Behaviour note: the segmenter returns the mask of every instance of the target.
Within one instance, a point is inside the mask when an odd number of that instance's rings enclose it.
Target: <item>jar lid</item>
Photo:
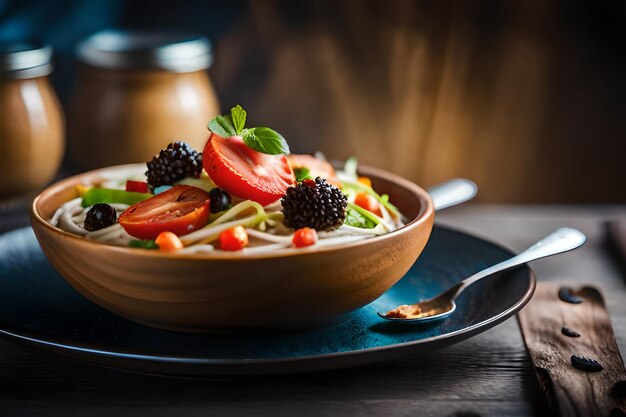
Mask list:
[[[52,70],[51,60],[52,54],[52,48],[37,41],[16,41],[12,42],[0,42],[0,73],[10,76],[12,78],[30,78],[48,75]]]
[[[79,44],[77,52],[79,58],[82,62],[97,67],[111,69],[142,69],[150,68],[163,69],[174,72],[190,72],[208,68],[212,62],[211,44],[208,39],[202,36],[188,34],[136,31],[106,30],[97,33],[89,37]]]

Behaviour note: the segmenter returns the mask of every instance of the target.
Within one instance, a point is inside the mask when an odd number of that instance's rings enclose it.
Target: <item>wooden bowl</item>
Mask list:
[[[359,174],[370,177],[376,190],[389,195],[391,200],[409,220],[406,226],[388,234],[340,246],[288,251],[281,254],[248,255],[239,253],[176,254],[107,245],[68,233],[53,226],[47,222],[59,206],[78,196],[75,187],[134,166],[119,166],[88,172],[61,181],[49,187],[33,200],[31,212],[32,226],[43,251],[56,270],[80,293],[95,303],[130,320],[153,327],[184,332],[241,332],[306,327],[327,322],[373,301],[401,279],[421,253],[430,235],[434,219],[433,203],[428,193],[410,181],[381,170],[362,167]]]

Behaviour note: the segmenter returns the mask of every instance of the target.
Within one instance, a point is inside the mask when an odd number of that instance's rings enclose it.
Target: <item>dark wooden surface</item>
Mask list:
[[[617,388],[626,384],[626,373],[623,360],[616,342],[602,295],[596,286],[569,287],[576,298],[576,303],[566,302],[560,299],[559,292],[563,287],[559,283],[539,282],[533,300],[517,315],[524,340],[528,350],[540,384],[552,409],[561,416],[584,417],[626,415],[626,392]],[[603,369],[597,372],[587,372],[572,366],[573,356],[590,358],[599,362]],[[570,330],[569,334],[563,331],[564,327]]]
[[[131,416],[139,415],[164,416],[237,415],[270,416],[319,416],[330,415],[353,416],[379,415],[396,416],[525,416],[548,415],[543,406],[531,364],[515,319],[510,319],[494,329],[454,346],[426,355],[413,356],[393,362],[355,369],[295,376],[185,380],[130,374],[77,363],[0,340],[0,416]],[[605,220],[626,219],[626,207],[554,207],[470,205],[446,210],[437,216],[441,223],[465,230],[501,243],[517,251],[523,249],[558,226],[578,227],[590,238],[585,246],[576,252],[540,261],[534,264],[539,280],[576,284],[593,284],[603,291],[618,344],[622,352],[626,352],[626,283],[605,245]]]

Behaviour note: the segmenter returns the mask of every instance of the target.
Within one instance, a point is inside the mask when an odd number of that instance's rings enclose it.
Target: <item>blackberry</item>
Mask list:
[[[196,151],[186,143],[181,141],[177,141],[169,144],[166,149],[161,150],[158,155],[155,155],[151,161],[147,162],[147,172],[146,170],[147,181],[153,191],[157,187],[163,185],[170,185],[177,181],[190,177],[198,178],[202,171],[202,154]]]
[[[210,207],[210,212],[214,214],[228,209],[231,207],[232,203],[231,197],[228,192],[222,189],[218,188],[214,188],[209,191]]]
[[[310,179],[302,181],[294,187],[289,187],[281,200],[283,210],[285,226],[297,229],[308,227],[321,231],[330,231],[338,228],[344,223],[346,216],[347,198],[338,188],[326,183],[325,179],[318,177],[314,180]]]
[[[85,230],[90,231],[96,231],[112,225],[117,222],[117,214],[115,209],[107,203],[97,203],[88,210],[84,223]]]

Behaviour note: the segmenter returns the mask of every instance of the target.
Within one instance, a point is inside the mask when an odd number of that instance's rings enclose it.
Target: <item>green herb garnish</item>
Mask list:
[[[357,212],[366,219],[371,221],[372,222],[376,225],[377,225],[383,221],[383,219],[378,217],[378,216],[371,212],[349,201],[348,204],[348,210],[351,210]],[[387,229],[386,225],[383,224]]]
[[[310,169],[306,167],[298,167],[293,169],[296,179],[296,181],[299,182],[303,181],[306,179],[313,179],[311,175],[310,174]]]
[[[223,116],[219,115],[212,119],[209,124],[207,128],[214,133],[225,138],[237,135],[237,131],[235,129],[230,115],[225,115]]]
[[[357,211],[353,209],[349,209],[347,212],[347,216],[345,222],[345,224],[350,226],[369,229],[376,227],[376,224],[371,220],[367,218],[362,215]]]
[[[130,240],[128,244],[129,247],[137,248],[146,249],[150,250],[159,249],[159,247],[154,240]]]
[[[247,112],[239,105],[237,105],[231,109],[231,117],[232,123],[236,132],[242,132],[244,129],[247,116]]]
[[[262,153],[273,155],[284,154],[289,154],[290,152],[287,142],[281,134],[268,127],[259,127],[245,128],[247,113],[239,104],[231,109],[230,115],[224,115],[218,116],[211,120],[208,125],[208,129],[212,132],[222,137],[227,138],[238,135],[241,136],[245,144],[252,149]]]

